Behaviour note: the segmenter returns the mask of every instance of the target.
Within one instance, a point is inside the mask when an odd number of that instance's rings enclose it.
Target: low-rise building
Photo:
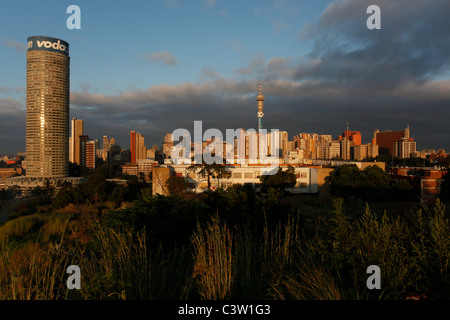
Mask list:
[[[396,167],[389,170],[392,177],[398,179],[402,179],[408,181],[415,189],[420,190],[421,200],[428,202],[434,202],[441,194],[441,185],[444,180],[444,177],[447,171],[439,167],[427,168],[429,167]]]

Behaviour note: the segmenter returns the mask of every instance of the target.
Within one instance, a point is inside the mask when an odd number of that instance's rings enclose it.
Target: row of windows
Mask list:
[[[47,134],[58,131],[58,132],[63,131],[69,131],[65,128],[64,123],[65,122],[60,122],[60,124],[54,123],[48,124],[50,123],[46,122],[43,127],[44,128],[46,129]],[[29,125],[26,131],[31,133],[34,132],[40,132],[42,128],[41,125],[41,123],[40,122],[33,125]]]
[[[59,141],[55,139],[47,141],[44,142],[46,143],[40,143],[42,142],[38,140],[28,139],[31,140],[30,143],[28,143],[29,146],[33,146],[36,144],[48,146],[61,146],[64,148],[65,146],[64,141],[59,142]],[[67,139],[66,141],[68,141]]]
[[[60,153],[65,152],[66,149],[65,146],[60,145],[58,148],[58,145],[54,146],[53,147],[48,145],[42,146],[37,146],[35,145],[33,149],[31,146],[27,146],[29,147],[29,150],[27,150],[27,154],[29,152],[34,155],[40,154],[40,153],[44,148],[49,149],[47,148],[52,148],[52,150],[59,150]]]
[[[46,107],[47,102],[50,106],[54,107],[58,106],[62,108],[60,109],[69,108],[68,104],[65,102],[68,102],[69,98],[70,97],[55,97],[51,99],[43,99],[45,100],[39,99],[41,100],[32,99],[29,97],[27,101],[27,104],[30,109],[35,110],[39,110],[44,107]]]
[[[70,58],[63,56],[62,56],[55,55],[51,53],[44,54],[41,53],[37,54],[33,54],[35,55],[29,54],[27,56],[27,63],[30,64],[36,64],[48,62],[51,63],[68,64],[70,60]]]
[[[66,119],[68,118],[64,113],[59,110],[55,108],[50,109],[50,108],[43,109],[45,110],[39,109],[31,110],[28,114],[28,118],[31,122],[32,120],[39,121],[40,121],[42,116],[46,119]]]

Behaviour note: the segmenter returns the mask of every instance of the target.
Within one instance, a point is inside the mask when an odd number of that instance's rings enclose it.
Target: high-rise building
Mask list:
[[[285,158],[287,153],[288,137],[288,132],[286,131],[279,131],[279,157],[281,158]]]
[[[246,154],[246,140],[245,129],[241,128],[238,130],[238,134],[236,138],[235,136],[234,143],[234,157],[236,161],[236,163],[243,163],[245,162]]]
[[[79,136],[79,142],[80,146],[79,150],[80,158],[80,165],[86,167],[86,142],[90,141],[89,140],[89,136],[85,135],[81,135],[83,136]]]
[[[317,143],[315,143],[315,153],[314,153],[315,158],[319,159],[331,159],[329,158],[330,150],[330,144],[332,140],[332,136],[330,135],[318,135],[317,138]],[[313,158],[314,158],[314,157],[310,157]]]
[[[294,137],[295,150],[301,150],[303,151],[302,156],[304,158],[316,158],[316,156],[318,150],[321,155],[323,154],[323,159],[324,157],[324,152],[320,153],[322,150],[323,152],[323,147],[320,147],[318,143],[319,142],[319,138],[318,134],[301,133],[295,136]],[[331,141],[331,136],[330,139]]]
[[[353,148],[353,156],[356,161],[362,161],[366,159],[374,158],[378,156],[378,147],[379,146],[368,143],[369,144],[365,144],[355,145]]]
[[[399,141],[403,138],[410,139],[409,125],[406,129],[399,131],[388,131],[380,132],[378,129],[374,131],[374,137],[372,140],[372,145],[378,145],[379,149],[379,154],[390,155],[394,155],[394,148],[395,142]]]
[[[85,167],[86,167],[90,169],[95,169],[96,151],[96,142],[95,140],[91,140],[89,141],[85,141],[84,144],[85,153],[84,157],[85,161]]]
[[[258,131],[262,129],[262,120],[264,115],[263,112],[264,102],[265,98],[263,94],[262,93],[262,85],[260,81],[259,93],[256,99],[257,101],[257,106],[258,110],[257,114],[258,122]]]
[[[131,160],[131,164],[136,164],[136,133],[135,131],[131,131],[130,134],[130,142]]]
[[[69,160],[71,163],[71,159],[73,158],[73,148],[72,137],[69,137]]]
[[[108,150],[110,149],[111,145],[110,139],[107,139],[109,138],[105,135],[104,134],[103,139],[102,148]]]
[[[411,138],[403,138],[398,141],[395,142],[394,147],[394,156],[398,157],[399,158],[409,158],[416,155],[416,142]]]
[[[69,112],[70,90],[70,67],[69,44],[62,40],[48,37],[34,36],[28,38],[27,51],[27,86],[26,105],[27,109],[26,116],[26,150],[27,176],[38,178],[63,178],[69,176],[69,146],[68,142],[69,136]]]
[[[139,160],[146,159],[146,153],[145,140],[143,135],[139,133],[136,133],[136,162]]]
[[[352,148],[355,144],[355,142],[349,140],[345,137],[341,138],[343,139],[339,139],[341,149],[340,152],[340,157],[344,160],[351,160],[351,146]]]
[[[111,148],[115,143],[115,139],[112,137],[110,140],[105,134],[102,139],[102,148],[101,150],[97,150],[97,152],[106,163],[110,163],[110,159],[109,159],[111,152]]]
[[[353,142],[353,145],[360,145],[362,141],[361,131],[350,131],[347,125],[347,130],[344,131],[343,135],[339,137],[339,140],[341,140],[344,138],[345,138],[350,141]]]
[[[75,163],[79,165],[81,165],[81,152],[80,154],[81,147],[80,142],[80,138],[83,134],[83,120],[75,118],[73,118],[71,122],[71,140],[70,138],[71,146],[70,145],[71,152],[71,156],[69,159],[70,162]]]
[[[172,133],[167,133],[164,137],[164,143],[163,141],[162,149],[164,156],[165,159],[170,159],[171,157],[172,147],[173,149],[174,144],[173,137]]]
[[[141,134],[131,130],[130,135],[130,144],[131,160],[131,164],[137,164],[137,160],[144,159],[146,159],[147,155],[147,149],[146,151],[144,136]]]
[[[326,153],[326,159],[332,159],[341,158],[341,144],[339,140],[333,140],[327,144]]]

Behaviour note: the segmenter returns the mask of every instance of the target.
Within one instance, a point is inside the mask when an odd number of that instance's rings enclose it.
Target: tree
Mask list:
[[[189,187],[189,183],[182,177],[176,176],[170,176],[167,180],[166,182],[166,186],[170,194],[172,194],[180,196],[185,193],[186,189]]]
[[[443,167],[447,168],[448,171],[450,168],[450,154],[448,155],[444,158],[442,159],[441,164]]]
[[[141,191],[143,189],[147,187],[149,185],[145,182],[140,180],[137,176],[132,175],[128,177],[127,181],[128,193],[127,192],[128,196],[126,199],[128,201],[132,201],[138,199],[142,196]]]
[[[379,167],[374,165],[361,170],[356,165],[352,164],[350,165],[342,165],[333,170],[327,178],[330,184],[331,192],[337,196],[346,197],[355,196],[367,200],[390,200],[409,199],[413,196],[412,187],[409,183],[391,178],[388,173]]]
[[[74,188],[70,187],[68,188],[62,188],[56,195],[52,202],[52,206],[57,209],[62,208],[66,206],[75,201]]]
[[[296,183],[295,168],[290,166],[284,171],[280,168],[276,174],[272,175],[265,175],[259,176],[262,184],[262,192],[266,192],[269,188],[273,188],[277,190],[283,191],[287,188],[294,187]]]
[[[227,166],[222,164],[213,163],[211,164],[207,164],[202,158],[202,163],[200,164],[194,164],[188,167],[188,172],[193,172],[202,175],[206,175],[207,179],[208,189],[209,191],[211,188],[211,177],[214,173],[215,174],[219,177],[223,177],[223,176],[228,170]],[[200,169],[198,172],[196,170]]]
[[[114,200],[116,208],[117,207],[119,207],[124,200],[125,200],[127,192],[128,191],[126,186],[122,185],[117,185],[113,190],[111,194],[113,200]]]
[[[105,180],[113,178],[113,168],[111,165],[107,164],[102,164],[104,165],[99,166],[91,176],[90,174],[89,180],[95,181],[96,182],[105,181]]]
[[[19,186],[11,186],[6,189],[6,198],[9,200],[13,200],[22,195],[22,192]]]

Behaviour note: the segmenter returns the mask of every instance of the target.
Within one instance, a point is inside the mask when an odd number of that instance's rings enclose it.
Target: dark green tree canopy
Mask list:
[[[413,188],[408,182],[401,180],[395,180],[384,170],[377,165],[366,167],[363,171],[353,164],[340,166],[331,172],[327,180],[330,184],[331,192],[336,195],[343,197],[350,197],[352,196],[366,200],[402,200],[413,199],[415,195]]]
[[[283,192],[286,188],[290,188],[295,186],[296,180],[295,171],[295,167],[289,166],[284,172],[280,167],[276,174],[272,175],[261,175],[260,178],[262,185],[262,192],[266,192],[269,188],[273,188],[277,190],[282,190]]]

